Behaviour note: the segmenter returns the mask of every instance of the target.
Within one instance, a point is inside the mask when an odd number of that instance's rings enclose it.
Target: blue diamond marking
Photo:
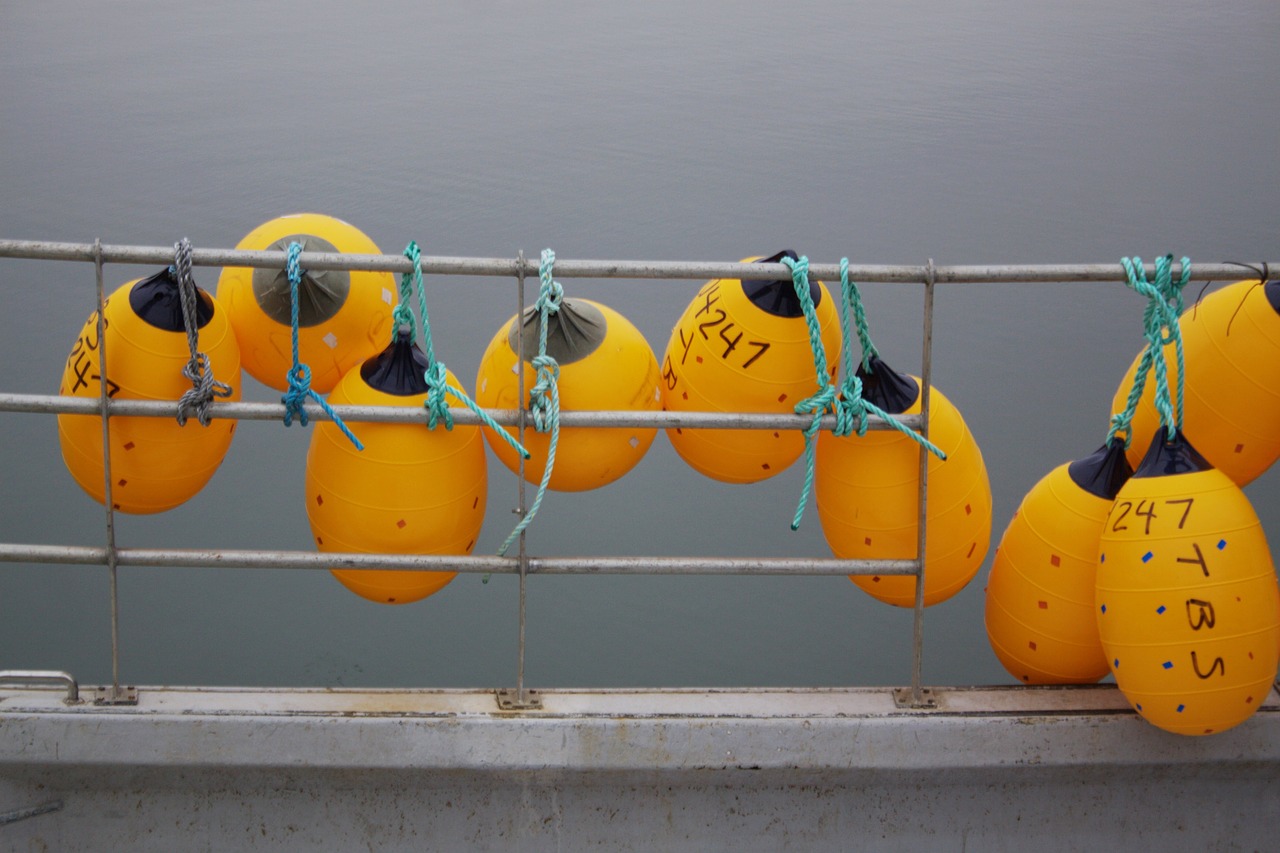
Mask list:
[[[1100,563],[1105,563],[1106,559],[1106,555],[1107,554],[1103,553],[1100,556]]]
[[[1163,605],[1162,605],[1156,609],[1157,614],[1162,614],[1167,611],[1166,610],[1167,608]]]
[[[1153,552],[1149,551],[1141,557],[1143,564],[1148,562],[1154,557]]]
[[[1117,668],[1120,664],[1119,660],[1117,657],[1113,662],[1113,667]]]
[[[1143,710],[1141,705],[1140,703],[1135,706],[1137,711],[1140,712]]]
[[[1167,670],[1173,668],[1174,664],[1170,661],[1167,661],[1162,664],[1163,668]]]
[[[1180,704],[1176,709],[1177,713],[1182,713],[1186,707],[1185,704]]]
[[[1218,542],[1217,546],[1218,550],[1224,550],[1227,545],[1226,539],[1223,539]]]
[[[1107,606],[1104,604],[1100,607],[1101,613],[1105,614],[1107,610]]]

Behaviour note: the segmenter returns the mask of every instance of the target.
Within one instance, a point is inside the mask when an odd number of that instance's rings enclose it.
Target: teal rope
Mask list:
[[[860,437],[867,432],[867,414],[871,413],[883,419],[896,429],[945,461],[946,455],[941,449],[862,396],[862,382],[851,369],[851,345],[847,317],[851,312],[855,317],[864,349],[864,365],[876,351],[870,341],[865,315],[857,288],[848,278],[847,259],[843,259],[841,287],[844,306],[841,323],[846,374],[838,396],[829,374],[816,311],[809,290],[807,257],[801,256],[796,262],[786,257],[781,260],[791,268],[794,288],[805,316],[814,360],[818,391],[795,405],[794,410],[797,414],[811,414],[811,422],[804,430],[806,471],[803,487],[791,525],[791,530],[798,530],[812,489],[815,472],[815,437],[820,430],[822,415],[833,412],[836,416],[834,435],[845,437],[856,431]]]
[[[421,251],[416,241],[410,241],[403,253],[413,264],[413,271],[402,274],[399,286],[399,301],[393,312],[395,323],[392,332],[393,342],[400,328],[407,328],[412,338],[416,339],[418,324],[413,315],[411,301],[416,293],[421,319],[420,325],[424,351],[428,364],[423,376],[428,389],[424,406],[428,412],[428,428],[433,429],[442,422],[447,430],[452,430],[454,422],[448,403],[447,395],[453,396],[478,416],[484,424],[493,430],[524,458],[529,458],[529,452],[464,392],[447,384],[447,367],[435,358],[423,276],[421,268]]]
[[[289,246],[286,266],[291,292],[292,366],[286,377],[289,389],[281,398],[286,408],[283,421],[286,427],[292,426],[293,417],[297,415],[302,426],[308,426],[308,415],[304,406],[306,399],[310,398],[316,401],[359,451],[365,449],[362,444],[323,398],[310,387],[312,375],[309,366],[300,363],[299,348],[299,288],[302,276],[299,259],[302,248],[300,242],[294,241]]]
[[[1172,255],[1157,257],[1155,282],[1148,281],[1141,258],[1122,258],[1128,286],[1148,299],[1143,317],[1144,337],[1147,342],[1140,359],[1123,411],[1112,416],[1107,438],[1107,444],[1123,431],[1125,448],[1132,443],[1132,420],[1150,372],[1155,378],[1154,404],[1164,427],[1172,434],[1182,429],[1184,408],[1185,360],[1179,320],[1184,307],[1183,291],[1191,277],[1191,260],[1184,256],[1181,261],[1181,274],[1177,283],[1172,280]],[[1174,346],[1177,369],[1177,385],[1176,396],[1170,391],[1163,348],[1170,344]]]
[[[540,270],[540,292],[536,303],[540,324],[538,354],[531,362],[536,371],[536,381],[530,392],[529,406],[535,429],[539,432],[551,431],[548,452],[543,474],[533,503],[498,551],[498,556],[504,556],[510,547],[532,522],[540,507],[553,471],[560,431],[560,401],[558,389],[559,367],[557,361],[546,353],[549,317],[559,311],[563,298],[563,286],[553,278],[555,256],[551,248],[542,251]]]

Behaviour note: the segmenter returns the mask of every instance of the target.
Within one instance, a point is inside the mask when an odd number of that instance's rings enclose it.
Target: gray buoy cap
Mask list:
[[[319,325],[336,315],[345,302],[350,288],[350,276],[347,271],[337,270],[311,271],[303,270],[298,292],[299,326],[304,327]],[[292,326],[291,288],[286,269],[254,269],[252,280],[253,292],[258,304],[268,316],[285,326]],[[339,251],[334,245],[313,235],[298,234],[287,236],[273,243],[267,250],[288,251],[291,242],[300,242],[303,252],[318,252],[335,253]]]
[[[562,365],[584,359],[598,348],[607,334],[607,322],[605,316],[595,305],[580,299],[564,298],[557,313],[549,315],[548,320],[546,353]],[[523,334],[521,358],[530,362],[538,355],[540,330],[540,310],[534,305],[525,309],[522,316]],[[517,351],[519,327],[514,319],[509,327],[508,342],[513,352]]]

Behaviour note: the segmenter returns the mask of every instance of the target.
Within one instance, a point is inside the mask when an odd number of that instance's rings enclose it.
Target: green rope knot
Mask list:
[[[1145,346],[1136,369],[1124,410],[1112,416],[1106,440],[1109,444],[1122,433],[1125,449],[1132,444],[1132,421],[1143,392],[1149,372],[1154,375],[1154,405],[1169,435],[1182,429],[1185,380],[1185,362],[1179,319],[1184,307],[1184,289],[1192,276],[1190,259],[1184,256],[1181,260],[1181,275],[1176,283],[1172,277],[1172,254],[1167,254],[1156,259],[1154,281],[1148,281],[1141,257],[1122,258],[1127,286],[1148,299],[1143,318]],[[1170,391],[1164,347],[1174,346],[1177,369],[1177,393]]]
[[[288,391],[280,398],[285,406],[284,425],[290,427],[295,414],[304,428],[308,425],[309,417],[304,406],[306,399],[313,399],[328,414],[335,424],[357,449],[363,451],[363,445],[322,396],[311,388],[312,373],[309,366],[300,362],[299,335],[299,290],[303,274],[300,264],[301,244],[293,240],[287,249],[286,270],[290,285],[291,305],[292,365],[286,377]]]
[[[424,371],[424,379],[428,389],[424,405],[428,412],[428,428],[433,429],[443,421],[446,431],[452,431],[454,424],[454,420],[450,411],[447,394],[453,391],[447,384],[447,369],[443,362],[437,361]]]
[[[807,257],[801,256],[796,262],[784,257],[781,261],[791,269],[794,289],[805,316],[813,354],[818,391],[795,406],[797,414],[812,414],[812,420],[804,430],[806,472],[803,487],[791,525],[792,531],[799,528],[815,476],[815,439],[821,427],[822,415],[834,412],[837,418],[832,433],[844,438],[855,432],[862,437],[867,431],[867,413],[874,414],[945,462],[947,456],[940,448],[862,396],[863,386],[853,367],[849,316],[854,318],[863,355],[863,369],[870,371],[870,359],[878,354],[870,337],[866,318],[857,285],[848,279],[848,258],[840,259],[842,301],[841,322],[844,380],[838,395],[831,380],[815,307],[809,294]]]
[[[560,401],[558,389],[559,367],[557,361],[546,353],[549,321],[550,316],[558,312],[563,300],[563,287],[553,276],[555,253],[549,248],[543,250],[539,269],[540,291],[535,305],[539,313],[539,339],[538,354],[530,361],[537,372],[535,384],[531,389],[528,407],[537,432],[550,432],[547,455],[541,480],[530,508],[500,547],[497,555],[504,556],[513,543],[519,538],[532,522],[540,508],[553,472],[560,432]]]

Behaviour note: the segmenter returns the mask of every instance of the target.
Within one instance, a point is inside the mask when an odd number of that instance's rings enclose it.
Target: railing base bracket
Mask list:
[[[95,689],[93,702],[95,706],[136,706],[138,702],[138,689],[132,686],[116,687],[109,686]]]
[[[539,693],[535,690],[524,690],[522,698],[517,690],[511,689],[497,690],[496,696],[499,709],[503,711],[542,710],[543,706]]]
[[[920,688],[918,702],[913,695],[912,688],[906,688],[895,688],[892,692],[896,708],[924,710],[935,709],[939,706],[937,700],[930,688]]]

